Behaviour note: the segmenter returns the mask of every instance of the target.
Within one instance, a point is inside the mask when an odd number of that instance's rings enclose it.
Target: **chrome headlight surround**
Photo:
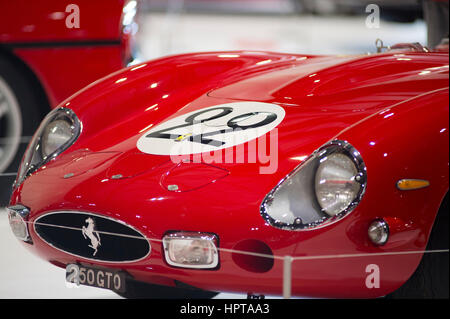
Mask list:
[[[307,230],[314,229],[328,225],[337,221],[348,215],[359,203],[363,197],[367,184],[367,173],[365,164],[360,154],[352,145],[345,141],[338,140],[334,140],[319,148],[276,185],[265,197],[260,207],[260,212],[262,216],[271,226],[282,229],[289,230]],[[316,176],[320,163],[333,154],[342,154],[349,158],[356,169],[356,173],[353,177],[355,182],[359,183],[360,187],[354,199],[349,203],[345,209],[334,215],[329,214],[320,206],[316,193]],[[287,210],[292,207],[296,207],[298,216],[289,216],[289,214],[283,214],[274,217],[275,214],[270,211],[274,209],[274,203]],[[292,217],[290,221],[286,220]]]
[[[29,176],[38,169],[47,163],[52,159],[58,156],[75,142],[78,138],[82,130],[82,125],[75,113],[70,109],[62,107],[53,110],[44,118],[28,146],[22,159],[18,174],[14,183],[14,188],[18,186]],[[59,145],[50,153],[46,154],[44,150],[43,139],[48,132],[47,128],[52,124],[56,123],[64,122],[69,132],[68,138]]]

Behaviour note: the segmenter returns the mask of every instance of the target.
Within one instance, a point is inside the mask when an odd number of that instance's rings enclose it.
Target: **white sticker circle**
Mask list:
[[[285,110],[277,104],[257,102],[234,102],[207,107],[178,116],[164,122],[145,132],[139,139],[137,143],[137,148],[144,153],[158,155],[185,155],[216,151],[245,143],[258,138],[271,131],[281,123],[285,116]]]

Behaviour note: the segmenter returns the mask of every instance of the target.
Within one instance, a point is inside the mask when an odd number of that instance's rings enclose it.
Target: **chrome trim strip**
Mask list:
[[[303,231],[321,228],[329,225],[341,219],[349,214],[360,202],[365,192],[367,183],[367,172],[366,167],[361,155],[351,144],[346,141],[338,140],[333,140],[321,147],[310,155],[291,172],[282,179],[264,198],[260,206],[260,214],[271,226],[285,230],[298,231]],[[354,201],[343,211],[331,217],[325,218],[309,224],[298,223],[294,222],[293,224],[284,223],[274,219],[269,214],[267,204],[272,201],[277,191],[287,179],[294,175],[310,160],[319,160],[335,152],[340,152],[348,155],[350,159],[352,159],[358,171],[358,175],[354,178],[362,185],[360,191]],[[315,197],[313,200],[317,200]]]

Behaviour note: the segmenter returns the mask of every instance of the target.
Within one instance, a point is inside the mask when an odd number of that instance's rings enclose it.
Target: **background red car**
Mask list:
[[[68,2],[56,0],[36,1],[17,0],[0,2],[0,172],[16,172],[19,160],[29,139],[42,117],[64,99],[95,80],[127,65],[133,58],[133,35],[137,29],[134,19],[137,8],[137,1],[115,0],[77,1],[75,6]],[[1,184],[0,204],[6,202],[13,176],[6,181],[3,177]]]

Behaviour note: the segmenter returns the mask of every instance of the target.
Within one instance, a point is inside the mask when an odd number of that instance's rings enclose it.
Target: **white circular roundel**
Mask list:
[[[137,148],[144,153],[159,155],[184,155],[215,151],[241,144],[255,139],[269,132],[279,125],[285,116],[285,112],[283,108],[275,104],[256,102],[235,102],[207,107],[178,116],[164,122],[144,133],[137,142]]]

